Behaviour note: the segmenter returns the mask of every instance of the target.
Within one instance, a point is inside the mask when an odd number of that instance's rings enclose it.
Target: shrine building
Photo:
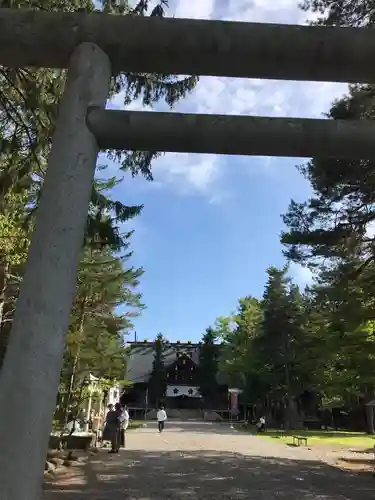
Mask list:
[[[199,354],[200,344],[196,343],[169,342],[164,344],[163,357],[166,374],[167,385],[163,399],[163,404],[170,409],[202,409],[208,406],[199,391],[198,375],[199,365]],[[156,403],[152,398],[149,389],[149,385],[155,353],[155,345],[153,341],[129,342],[130,349],[127,368],[126,379],[133,384],[127,391],[123,398],[128,406],[135,409],[153,408]],[[217,379],[218,384],[216,394],[210,395],[210,405],[212,409],[224,411],[228,410],[228,387],[223,373],[217,372]]]

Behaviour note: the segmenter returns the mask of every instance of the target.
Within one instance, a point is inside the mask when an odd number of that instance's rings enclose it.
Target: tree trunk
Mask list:
[[[371,435],[375,435],[374,416],[374,406],[372,405],[366,405],[365,408],[366,415],[366,419],[367,433]]]
[[[0,330],[1,332],[1,327],[3,323],[4,310],[5,306],[6,296],[7,281],[9,270],[9,266],[4,256],[1,256],[0,259]]]
[[[73,391],[76,376],[79,364],[82,343],[83,339],[85,318],[85,310],[87,302],[87,295],[83,297],[83,298],[80,304],[78,327],[77,349],[75,355],[73,359],[72,366],[67,392],[65,403],[64,412],[64,424],[67,424],[68,415],[68,411]]]
[[[366,425],[367,433],[371,435],[375,434],[374,411],[374,406],[373,402],[375,401],[375,391],[374,387],[367,386],[365,390],[364,401],[365,405]],[[366,404],[367,403],[373,403],[371,404]]]
[[[8,336],[4,330],[3,326],[4,324],[4,316],[5,310],[6,294],[8,278],[9,266],[4,256],[0,257],[0,368],[1,370],[2,360],[5,354],[6,347]]]
[[[284,371],[286,392],[287,402],[287,406],[285,414],[285,430],[289,430],[293,425],[292,419],[294,400],[291,391],[290,373],[289,366],[289,348],[290,344],[289,340],[289,334],[285,332],[283,333],[284,361]]]

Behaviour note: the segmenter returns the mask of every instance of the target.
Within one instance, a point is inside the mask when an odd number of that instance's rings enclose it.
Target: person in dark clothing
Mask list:
[[[105,431],[106,439],[111,442],[111,449],[109,453],[119,453],[120,443],[121,419],[122,411],[121,407],[119,403],[117,403],[114,410],[110,410],[107,414],[105,424]]]
[[[110,441],[110,433],[109,428],[107,424],[107,416],[109,412],[114,410],[114,408],[113,404],[109,404],[107,407],[107,412],[105,415],[104,421],[103,424],[102,441]]]

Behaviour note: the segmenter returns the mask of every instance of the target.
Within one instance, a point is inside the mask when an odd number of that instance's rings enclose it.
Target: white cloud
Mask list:
[[[327,112],[333,99],[343,94],[347,88],[345,84],[329,83],[293,82],[202,77],[195,91],[176,106],[175,110],[186,112],[270,116],[305,117],[321,117],[323,112]],[[213,19],[258,22],[298,24],[305,24],[308,14],[298,9],[298,0],[170,0],[169,15],[182,18]],[[220,190],[220,168],[232,159],[219,162],[214,156],[192,155],[167,155],[155,163],[155,175],[157,180],[182,192],[194,191],[207,195],[211,200]],[[263,158],[265,176],[269,170],[270,159]],[[114,100],[117,106],[121,106],[121,95]],[[132,109],[140,109],[139,103],[135,103]],[[221,200],[223,192],[216,198]],[[160,110],[166,107],[156,106]]]
[[[214,155],[198,155],[174,153],[170,153],[155,161],[153,169],[154,175],[157,180],[163,177],[167,183],[178,189],[180,194],[189,194],[192,190],[203,194],[207,194],[212,198],[212,193],[210,193],[209,188],[220,176],[220,171],[218,167],[219,161],[219,157]]]
[[[291,263],[289,267],[289,274],[293,281],[302,288],[308,285],[311,285],[313,281],[313,275],[311,271],[307,268],[295,263]]]
[[[151,107],[147,107],[143,106],[141,100],[139,99],[130,103],[130,104],[125,107],[124,104],[124,97],[122,93],[120,93],[113,97],[110,102],[109,102],[107,107],[111,109],[125,109],[131,111],[140,111],[151,110]]]
[[[366,233],[368,237],[374,237],[375,235],[375,221],[371,221],[371,222],[367,224]]]
[[[210,19],[213,15],[214,8],[215,4],[215,0],[182,0],[175,3],[175,8],[174,13],[175,17],[179,18],[200,19]]]
[[[238,79],[232,79],[220,77],[202,77],[194,93],[181,103],[183,107],[189,107],[191,111],[199,113],[209,113],[270,116],[321,117],[323,112],[328,111],[329,106],[334,98],[341,95],[347,87],[345,84],[329,83],[303,82],[292,82],[268,80],[269,81]]]
[[[241,1],[235,0],[224,1],[220,3],[226,4],[225,20],[252,22],[283,23],[286,24],[302,24],[306,19],[306,13],[302,11],[298,8],[298,0],[245,0]]]

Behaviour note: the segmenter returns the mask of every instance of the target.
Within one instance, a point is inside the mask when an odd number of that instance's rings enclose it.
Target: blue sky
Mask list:
[[[146,269],[140,287],[147,308],[135,322],[138,339],[153,339],[159,331],[171,340],[198,341],[204,331],[218,316],[230,314],[235,308],[239,297],[250,294],[261,296],[266,278],[266,268],[272,265],[280,266],[284,264],[279,237],[282,226],[281,213],[286,211],[290,198],[304,201],[309,194],[309,186],[294,168],[302,160],[256,157],[223,157],[211,155],[167,154],[153,164],[154,182],[150,183],[142,179],[126,179],[116,190],[116,196],[126,204],[145,204],[142,215],[129,223],[129,228],[135,229],[132,245],[134,252],[132,264]],[[342,95],[346,90],[346,85],[302,82],[285,82],[203,77],[193,93],[176,107],[175,111],[206,113],[244,114],[275,116],[321,117],[335,97]],[[169,14],[176,17],[304,24],[308,16],[298,9],[298,0],[170,0]],[[310,273],[305,269],[292,265],[290,272],[296,282],[303,286],[311,280]],[[123,109],[123,100],[120,94],[110,105]],[[140,109],[140,103],[133,103],[129,109]],[[161,104],[156,110],[165,110]]]

